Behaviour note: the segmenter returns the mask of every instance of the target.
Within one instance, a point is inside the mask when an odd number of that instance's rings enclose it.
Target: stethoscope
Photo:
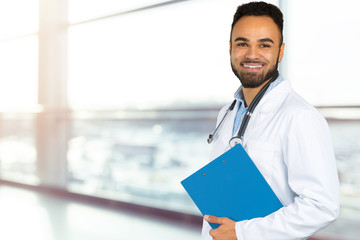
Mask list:
[[[231,148],[238,144],[243,144],[244,139],[244,135],[246,128],[255,108],[258,104],[262,98],[268,88],[273,81],[278,78],[279,74],[277,70],[274,75],[258,93],[253,100],[249,106],[248,109],[245,114],[244,118],[242,122],[239,130],[236,136],[232,137],[229,142],[229,145]],[[213,140],[223,122],[226,118],[229,112],[232,111],[237,101],[236,99],[235,99],[230,106],[226,111],[222,119],[214,131],[212,135],[211,133],[206,141],[210,144]]]

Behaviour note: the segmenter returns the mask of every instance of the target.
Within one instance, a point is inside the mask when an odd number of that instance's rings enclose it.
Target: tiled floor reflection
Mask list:
[[[25,240],[29,239],[44,240],[134,240],[142,239],[155,240],[169,239],[176,240],[200,240],[200,229],[198,228],[153,218],[136,215],[85,204],[77,202],[73,202],[41,193],[35,193],[29,190],[21,189],[2,185],[0,188],[0,239],[5,240]]]

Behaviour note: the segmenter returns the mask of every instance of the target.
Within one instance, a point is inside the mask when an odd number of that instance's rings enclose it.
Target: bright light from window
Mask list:
[[[210,105],[230,101],[239,83],[231,71],[228,54],[230,27],[233,14],[238,4],[231,1],[190,1],[122,16],[71,27],[69,31],[69,101],[72,108],[102,108],[131,107],[147,108],[157,106],[181,106]]]
[[[0,40],[32,33],[38,32],[38,0],[0,0]]]
[[[166,2],[170,1],[168,0],[131,0],[126,1],[112,0],[69,0],[69,22],[72,23],[84,21],[89,19],[96,18],[117,13],[120,12],[124,12],[144,7]]]
[[[0,43],[0,64],[1,68],[0,75],[0,110],[18,110],[32,108],[37,105],[37,98],[38,56],[38,41],[37,36],[28,36],[30,37],[20,38],[16,40],[8,41]]]
[[[357,42],[360,35],[360,17],[358,10],[360,6],[360,2],[356,0],[332,1],[320,1],[305,0],[301,1],[287,1],[285,20],[285,24],[287,26],[287,32],[284,63],[287,77],[290,79],[295,90],[299,92],[306,100],[315,105],[360,105],[360,95],[357,90],[360,88],[360,80],[358,72],[358,57],[360,53]]]
[[[0,0],[0,89],[0,111],[8,110],[12,111],[29,109],[36,107],[37,99],[38,45],[38,39],[36,34],[38,30],[38,0]]]

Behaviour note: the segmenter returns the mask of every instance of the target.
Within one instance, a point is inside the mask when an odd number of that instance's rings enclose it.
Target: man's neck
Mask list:
[[[267,80],[260,86],[256,88],[242,88],[243,94],[245,101],[245,106],[248,107],[251,103],[255,97],[259,92],[266,84],[269,80]]]

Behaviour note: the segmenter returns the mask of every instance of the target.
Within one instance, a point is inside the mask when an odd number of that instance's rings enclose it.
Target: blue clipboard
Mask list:
[[[278,210],[283,206],[271,188],[246,152],[240,144],[237,145],[203,167],[182,181],[181,183],[200,211],[204,215],[213,215],[219,217],[227,217],[235,221],[240,221],[260,217],[264,217]],[[218,228],[218,224],[209,223],[213,229]]]

